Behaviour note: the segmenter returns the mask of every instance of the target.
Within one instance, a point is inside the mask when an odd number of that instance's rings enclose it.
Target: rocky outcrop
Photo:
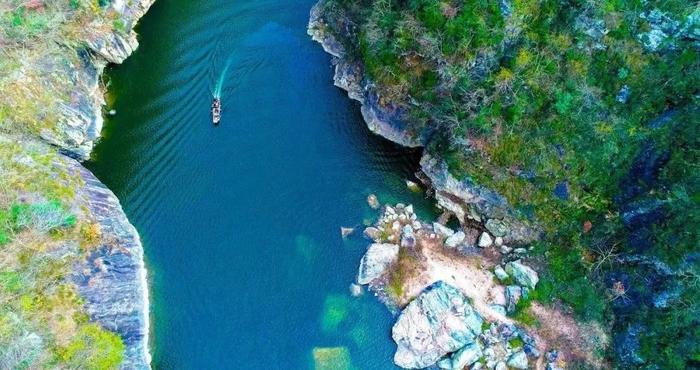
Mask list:
[[[68,90],[55,93],[59,100],[56,126],[42,130],[37,134],[44,143],[39,144],[30,138],[24,138],[23,148],[27,150],[33,145],[40,145],[48,151],[47,143],[55,147],[63,154],[55,164],[55,178],[78,178],[82,180],[75,190],[73,209],[80,217],[98,225],[102,236],[98,246],[90,251],[85,259],[75,264],[71,278],[77,286],[90,320],[98,323],[103,327],[120,335],[126,347],[122,369],[150,369],[150,356],[148,351],[149,313],[148,293],[142,248],[137,231],[129,222],[114,194],[76,160],[87,160],[103,126],[102,109],[104,97],[100,82],[101,75],[107,63],[120,63],[132,53],[138,45],[133,26],[156,0],[112,0],[109,5],[116,13],[121,26],[105,25],[103,19],[97,19],[86,26],[83,40],[71,40],[86,47],[65,47],[61,52],[48,55],[39,67],[51,71],[52,77],[64,83],[59,87]]]
[[[61,110],[56,129],[44,129],[40,134],[41,138],[50,144],[58,147],[62,152],[81,160],[87,159],[95,143],[99,138],[103,126],[102,107],[105,103],[103,93],[100,87],[100,77],[108,63],[122,63],[139,45],[133,28],[139,18],[143,16],[155,0],[142,0],[132,1],[116,0],[110,5],[118,14],[124,30],[117,30],[98,24],[91,24],[84,43],[86,48],[78,51],[78,58],[71,58],[46,62],[52,65],[52,70],[65,76],[72,86],[72,91],[67,92],[71,98],[60,103]]]
[[[439,281],[429,287],[403,310],[392,330],[392,337],[398,346],[394,359],[395,364],[404,368],[413,369],[425,368],[434,364],[444,356],[458,350],[474,342],[481,332],[483,320],[479,314],[470,305],[466,296],[457,289],[443,282]]]
[[[85,303],[90,319],[99,323],[107,329],[119,334],[122,338],[126,347],[125,357],[121,367],[125,369],[148,369],[150,361],[148,349],[149,320],[148,313],[148,291],[142,246],[137,232],[127,219],[116,196],[108,189],[91,173],[75,160],[64,157],[68,172],[78,174],[84,184],[77,192],[78,206],[87,210],[87,216],[100,225],[103,241],[88,255],[87,259],[75,266],[73,278]]]
[[[361,261],[357,279],[357,282],[362,285],[367,284],[380,277],[385,273],[388,267],[398,260],[399,246],[394,244],[378,243],[373,243],[368,249]]]
[[[463,225],[471,220],[485,224],[486,229],[496,236],[502,238],[502,243],[528,243],[537,239],[539,235],[535,227],[520,219],[510,208],[505,198],[494,191],[476,184],[468,178],[458,180],[450,173],[446,163],[441,159],[434,157],[428,153],[424,153],[420,163],[422,172],[426,175],[434,192],[437,203],[439,207],[454,214]],[[491,246],[489,242],[482,246]]]
[[[333,25],[326,20],[326,15],[333,13],[336,9],[328,10],[326,2],[320,1],[311,9],[307,32],[313,39],[321,44],[325,51],[333,56],[332,62],[335,67],[334,84],[347,92],[349,97],[361,103],[361,112],[369,129],[376,134],[406,147],[418,147],[425,146],[427,142],[427,135],[424,131],[414,129],[405,109],[381,98],[371,80],[367,77],[362,63],[351,56],[349,40],[353,38],[355,31],[352,22],[341,15],[334,14]],[[445,162],[425,152],[421,162],[421,168],[434,192],[439,207],[455,214],[461,223],[465,223],[472,219],[480,222],[496,218],[505,229],[504,234],[512,238],[503,242],[527,243],[537,239],[539,235],[535,228],[517,217],[504,198],[494,191],[475,184],[469,179],[458,180],[451,175]]]
[[[369,129],[375,133],[401,145],[408,147],[417,147],[425,145],[425,139],[421,134],[410,129],[410,122],[405,108],[386,102],[378,95],[375,87],[369,79],[365,78],[364,68],[360,62],[349,57],[346,47],[341,41],[342,36],[337,35],[341,28],[344,33],[351,34],[351,26],[342,27],[331,27],[324,19],[324,3],[322,1],[312,7],[307,30],[312,39],[320,43],[326,52],[334,56],[333,63],[335,65],[334,84],[347,92],[349,97],[360,102],[362,115]]]

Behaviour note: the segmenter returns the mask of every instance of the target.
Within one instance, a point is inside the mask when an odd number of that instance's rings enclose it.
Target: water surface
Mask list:
[[[367,244],[359,232],[347,240],[340,238],[339,226],[357,226],[375,216],[364,200],[371,191],[383,201],[411,202],[428,213],[428,202],[420,195],[408,193],[403,182],[416,168],[417,152],[409,152],[369,133],[361,119],[358,106],[332,85],[330,57],[305,34],[311,1],[268,0],[216,1],[158,0],[139,26],[141,48],[125,63],[110,72],[110,109],[116,109],[117,115],[109,119],[89,167],[116,193],[143,240],[152,294],[152,346],[155,369],[313,369],[313,348],[345,347],[356,369],[389,369],[395,347],[390,338],[392,319],[388,311],[369,294],[359,298],[350,297],[348,287],[355,277],[357,264]],[[208,113],[213,93],[219,89],[224,104],[221,126],[213,127]]]

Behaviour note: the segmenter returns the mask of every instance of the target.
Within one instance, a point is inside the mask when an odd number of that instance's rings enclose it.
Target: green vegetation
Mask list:
[[[60,367],[98,369],[112,369],[117,367],[123,357],[124,345],[119,336],[89,322],[77,289],[68,277],[73,273],[74,264],[84,258],[83,253],[102,241],[100,229],[75,209],[75,190],[81,184],[74,174],[66,172],[59,156],[51,149],[44,145],[28,141],[22,144],[0,138],[0,213],[0,368],[53,368]]]
[[[356,23],[356,33],[335,32],[365,65],[367,75],[377,84],[381,104],[392,103],[410,111],[410,130],[433,133],[426,150],[445,159],[453,175],[461,179],[467,177],[504,195],[513,207],[542,226],[547,236],[535,248],[547,268],[534,295],[542,302],[564,301],[584,320],[610,321],[614,319],[611,307],[624,292],[615,292],[605,280],[610,272],[628,269],[615,261],[618,255],[643,253],[679,271],[683,294],[673,306],[665,309],[640,308],[615,323],[641,322],[653,329],[641,338],[646,365],[677,369],[698,359],[699,354],[682,348],[700,348],[698,313],[698,265],[682,264],[688,255],[700,251],[697,229],[700,219],[700,184],[698,166],[698,87],[700,83],[700,60],[697,36],[687,36],[700,26],[700,9],[697,2],[678,1],[605,0],[601,2],[544,0],[513,0],[505,12],[496,0],[339,0],[326,2],[325,14],[329,24],[345,24],[347,18]],[[620,207],[635,200],[658,199],[666,210],[663,222],[649,222],[651,245],[641,251],[632,227],[625,227],[620,217]],[[644,172],[635,167],[635,159],[651,147],[670,158],[653,182],[645,172],[629,180],[629,172]],[[670,36],[653,46],[649,34],[659,28]],[[652,123],[664,114],[673,116],[666,124]],[[659,343],[664,344],[661,355],[651,353]]]
[[[85,40],[114,31],[123,33],[127,31],[125,23],[112,8],[95,0],[68,0],[46,1],[0,0],[0,71],[0,92],[0,132],[15,134],[60,134],[58,126],[64,114],[60,104],[72,104],[71,95],[76,88],[75,82],[70,79],[70,68],[78,69],[84,62],[76,51],[85,49]]]
[[[407,248],[400,248],[397,261],[391,268],[388,280],[387,290],[399,304],[405,304],[404,287],[408,281],[419,273],[419,264],[417,258],[414,254],[415,252]]]
[[[62,350],[61,357],[63,361],[71,367],[76,368],[83,368],[92,370],[117,368],[121,363],[125,347],[118,335],[104,330],[99,325],[93,324],[88,324],[81,327],[77,334],[66,348]]]
[[[0,368],[16,369],[41,368],[116,369],[124,356],[124,344],[119,336],[89,321],[76,287],[70,278],[77,263],[84,260],[86,254],[103,240],[99,225],[89,219],[84,208],[85,199],[77,199],[75,192],[82,184],[79,176],[69,172],[55,149],[36,141],[36,137],[59,138],[65,135],[61,127],[67,113],[65,107],[86,104],[75,97],[93,94],[74,77],[92,55],[85,50],[87,40],[109,36],[111,32],[126,33],[130,25],[104,0],[58,0],[54,1],[0,0],[0,140],[0,274]],[[95,63],[99,70],[101,61]]]

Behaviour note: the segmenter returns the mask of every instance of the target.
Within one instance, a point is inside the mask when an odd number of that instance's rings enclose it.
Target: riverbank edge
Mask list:
[[[88,206],[91,215],[97,219],[103,229],[109,230],[118,238],[110,243],[105,243],[90,256],[83,266],[76,267],[76,279],[81,295],[86,301],[87,309],[91,319],[97,321],[104,327],[120,334],[126,345],[126,349],[120,369],[150,369],[152,357],[149,347],[150,343],[150,304],[147,268],[143,257],[144,251],[138,231],[129,220],[115,194],[77,160],[70,165],[76,167],[86,185],[81,191],[89,199]],[[133,28],[155,2],[155,0],[140,0],[129,5],[127,11],[122,11],[131,27],[126,37],[114,31],[104,39],[87,40],[87,46],[94,56],[96,70],[99,80],[103,76],[105,67],[109,64],[122,64],[138,47],[137,35]],[[93,111],[86,114],[95,118],[96,125],[95,136],[86,152],[76,153],[69,148],[59,146],[60,151],[66,151],[67,156],[83,160],[88,159],[95,142],[100,139],[106,90],[97,85],[93,100]],[[132,271],[129,281],[122,281],[109,271],[118,269]],[[84,270],[79,272],[80,268],[91,268],[98,263],[102,266],[108,266],[85,276]],[[141,300],[135,302],[128,300]]]
[[[343,25],[328,24],[324,17],[324,7],[328,1],[320,0],[311,8],[307,31],[313,40],[321,44],[325,52],[331,55],[334,68],[334,85],[346,91],[350,99],[360,102],[362,116],[370,131],[402,146],[412,148],[425,148],[430,139],[423,134],[410,131],[410,120],[405,111],[389,104],[383,104],[383,99],[378,94],[374,84],[366,74],[362,63],[359,59],[352,56],[354,51],[348,49],[335,33],[352,33],[352,23],[348,21]],[[527,244],[540,239],[542,232],[538,226],[517,214],[502,195],[491,189],[479,185],[467,178],[458,181],[449,171],[448,166],[444,159],[435,156],[423,149],[418,177],[426,185],[436,201],[438,207],[447,214],[455,216],[461,225],[477,223],[484,224],[491,233],[491,226],[507,230],[503,242],[515,245]]]
[[[55,131],[45,130],[35,137],[26,137],[9,134],[3,136],[26,147],[33,145],[45,145],[48,151],[56,152],[58,160],[54,162],[55,175],[68,175],[78,180],[78,185],[74,186],[75,195],[72,208],[81,210],[78,217],[86,217],[99,225],[103,239],[85,258],[74,265],[70,276],[65,276],[76,285],[90,321],[98,323],[107,330],[114,332],[122,338],[126,348],[120,369],[151,369],[151,356],[149,348],[150,330],[150,306],[148,282],[142,243],[138,232],[128,219],[116,195],[81,163],[89,158],[95,143],[99,140],[102,131],[106,89],[102,81],[104,70],[109,64],[120,64],[137,49],[138,43],[134,27],[156,0],[139,0],[127,3],[118,2],[110,5],[120,16],[114,22],[124,28],[90,33],[82,40],[83,48],[78,50],[65,48],[66,53],[78,53],[83,61],[82,65],[69,65],[64,71],[66,80],[73,81],[71,101],[62,101],[58,127]]]

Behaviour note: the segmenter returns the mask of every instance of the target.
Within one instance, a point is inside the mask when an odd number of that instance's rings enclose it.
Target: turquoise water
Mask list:
[[[376,215],[364,201],[371,191],[384,201],[417,203],[419,211],[430,212],[429,203],[422,195],[407,192],[404,182],[417,168],[418,153],[399,148],[369,133],[361,119],[358,106],[332,85],[330,57],[305,34],[311,1],[210,1],[158,0],[139,26],[141,48],[125,63],[110,71],[110,107],[118,112],[109,120],[88,167],[117,194],[143,240],[149,272],[152,303],[152,347],[155,369],[313,369],[313,348],[343,346],[356,369],[391,369],[394,346],[389,335],[393,317],[370,293],[358,298],[350,297],[348,287],[355,277],[357,264],[367,244],[359,232],[345,241],[340,236],[339,226],[357,226]],[[219,90],[223,103],[223,117],[220,127],[211,126],[209,108],[213,93]]]

